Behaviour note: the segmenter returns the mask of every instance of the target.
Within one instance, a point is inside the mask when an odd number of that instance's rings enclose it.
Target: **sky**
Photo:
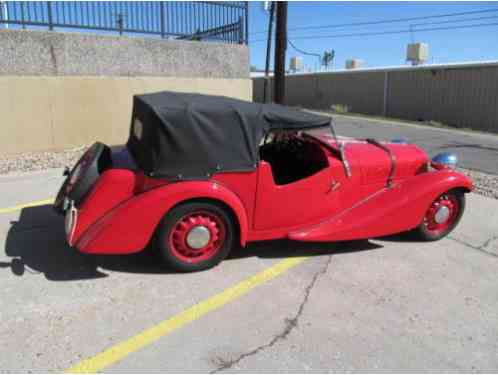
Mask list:
[[[428,63],[443,63],[490,60],[498,60],[498,2],[335,2],[289,1],[288,12],[289,39],[296,47],[307,52],[322,54],[326,50],[335,50],[334,69],[343,69],[347,59],[355,58],[363,60],[363,67],[376,67],[402,65],[406,64],[406,47],[411,41],[429,43],[429,56]],[[249,18],[250,54],[251,65],[264,69],[266,53],[266,33],[268,22],[268,15],[263,8],[263,2],[250,2]],[[371,25],[334,27],[332,28],[291,30],[294,28],[382,21],[415,17],[422,17],[417,20]],[[288,45],[287,54],[287,64],[291,56],[301,56],[306,66],[312,69],[318,68],[318,58],[301,54]],[[347,37],[319,38],[332,35],[376,33],[390,31],[409,30],[412,26],[414,34],[406,33],[386,35],[367,35]],[[424,28],[439,28],[474,25],[495,24],[490,26],[434,31],[415,31]],[[494,11],[454,16],[427,18],[427,16],[492,10]],[[273,50],[271,63],[273,68]]]

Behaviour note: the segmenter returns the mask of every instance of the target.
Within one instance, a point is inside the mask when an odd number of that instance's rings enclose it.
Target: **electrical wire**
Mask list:
[[[498,12],[498,9],[486,9],[484,10],[480,10],[464,12],[452,13],[413,17],[382,20],[339,24],[322,25],[297,27],[289,28],[288,31],[303,30],[312,30],[333,28],[348,27],[364,26],[391,23],[407,22],[425,19],[440,18],[459,16],[465,15],[476,14],[488,13],[493,12]],[[253,35],[267,33],[267,30],[263,31],[259,31],[252,33]]]
[[[287,39],[288,44],[290,44],[293,49],[300,53],[305,55],[314,56],[321,60],[322,56],[319,54],[315,53],[307,52],[295,46],[290,39]]]
[[[327,35],[317,35],[309,36],[293,37],[294,40],[319,39],[339,38],[344,37],[367,36],[398,34],[408,33],[414,30],[397,30],[393,31],[362,33]],[[487,24],[479,24],[471,25],[453,26],[443,27],[425,28],[421,28],[416,30],[416,32],[431,31],[448,30],[463,29],[479,27],[493,26],[497,26],[498,23],[491,23]]]
[[[349,37],[363,37],[372,36],[389,35],[410,33],[414,32],[433,31],[452,30],[461,29],[468,29],[472,28],[494,26],[498,26],[498,23],[486,23],[484,24],[465,25],[459,26],[438,27],[430,28],[411,29],[401,30],[396,30],[380,32],[370,32],[358,33],[346,34],[324,35],[318,35],[296,36],[292,37],[293,40],[322,39],[342,38]],[[266,39],[256,40],[250,42],[255,43],[266,41]]]
[[[411,27],[427,25],[441,24],[445,24],[455,22],[465,22],[481,20],[494,19],[498,18],[498,14],[494,16],[480,17],[463,19],[459,20],[453,20],[443,21],[431,22],[414,24],[410,24]]]

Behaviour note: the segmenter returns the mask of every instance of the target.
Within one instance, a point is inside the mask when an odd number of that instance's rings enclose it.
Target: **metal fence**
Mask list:
[[[77,29],[84,30],[92,30],[100,32],[111,32],[140,34],[165,38],[199,40],[210,40],[227,43],[247,44],[248,38],[248,2],[222,2],[208,1],[186,2],[150,1],[139,2],[123,1],[42,1],[38,2],[20,1],[6,1],[0,3],[0,22],[4,27],[21,28],[47,28],[51,30]]]
[[[317,109],[331,110],[332,106],[339,107],[357,113],[428,122],[433,121],[452,126],[498,133],[498,62],[483,62],[479,63],[468,63],[380,69],[371,69],[322,73],[287,75],[286,80],[286,105]],[[263,90],[264,78],[254,78],[253,83],[253,100],[260,103],[263,99]]]

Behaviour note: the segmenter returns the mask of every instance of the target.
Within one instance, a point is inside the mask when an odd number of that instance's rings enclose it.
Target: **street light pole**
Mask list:
[[[283,104],[285,101],[285,64],[286,58],[287,36],[287,11],[288,5],[286,1],[277,2],[276,21],[276,35],[275,58],[275,62],[274,93],[274,99],[276,103]]]

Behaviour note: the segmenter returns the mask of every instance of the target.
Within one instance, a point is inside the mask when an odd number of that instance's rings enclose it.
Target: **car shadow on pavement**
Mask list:
[[[27,273],[43,273],[47,279],[54,281],[65,281],[101,278],[108,276],[105,270],[119,271],[135,273],[172,273],[161,266],[156,257],[152,256],[147,252],[129,255],[93,255],[81,253],[67,244],[64,231],[64,217],[55,213],[51,205],[24,208],[21,212],[18,221],[11,222],[5,245],[5,254],[11,258],[10,262],[0,262],[0,268],[10,269],[15,275],[21,276]]]
[[[149,250],[129,255],[93,255],[81,253],[67,244],[64,231],[64,217],[55,213],[51,205],[24,208],[21,212],[18,221],[12,221],[5,244],[5,253],[11,261],[0,261],[0,269],[9,269],[14,275],[21,276],[28,274],[42,274],[50,281],[66,281],[92,279],[107,277],[106,271],[111,271],[148,274],[159,273],[165,274],[175,272],[168,269],[158,261],[158,256]],[[237,248],[232,251],[227,260],[251,257],[270,258],[285,258],[299,256],[313,256],[370,250],[376,249],[382,246],[366,241],[356,241],[337,243],[305,243],[285,240],[252,243],[245,248]]]
[[[245,248],[240,247],[232,251],[228,257],[228,260],[233,259],[237,259],[250,257],[269,258],[283,258],[309,256],[316,256],[367,251],[383,248],[383,246],[366,240],[362,240],[335,242],[302,242],[283,239],[284,240],[276,240],[256,242],[250,244]]]

